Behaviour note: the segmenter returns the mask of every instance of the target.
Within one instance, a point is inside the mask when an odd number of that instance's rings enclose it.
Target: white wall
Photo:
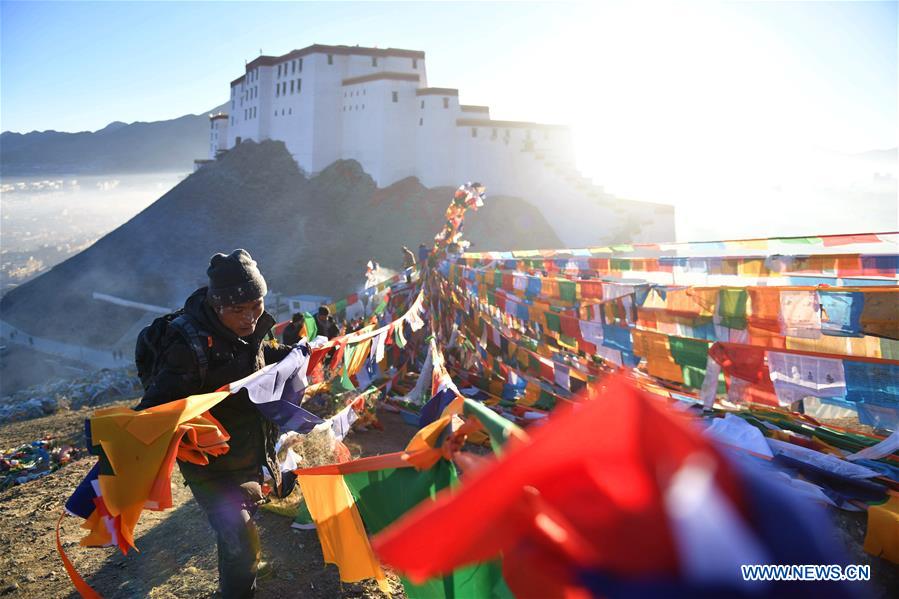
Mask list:
[[[374,66],[371,56],[333,54],[329,65],[327,51],[297,58],[281,61],[286,67],[279,78],[277,65],[253,68],[233,90],[232,121],[209,142],[212,157],[215,142],[232,148],[237,137],[256,140],[273,139],[284,141],[288,150],[306,174],[315,174],[339,159],[356,159],[381,188],[415,175],[425,187],[454,186],[477,179],[487,185],[490,193],[528,198],[541,212],[567,246],[586,246],[607,243],[629,223],[638,225],[635,241],[674,240],[674,219],[671,207],[624,201],[611,204],[603,201],[601,191],[576,172],[570,129],[564,128],[497,124],[457,125],[457,119],[489,120],[489,112],[461,111],[458,94],[415,93],[427,86],[425,60],[402,57],[378,57]],[[417,73],[419,82],[384,79],[343,85],[343,80],[384,72]],[[285,93],[275,94],[276,86],[287,81]],[[256,109],[256,117],[244,118],[244,110]],[[472,128],[477,127],[477,138],[471,135]],[[397,102],[392,101],[393,92],[397,93]]]
[[[222,118],[210,119],[210,130],[209,159],[215,159],[217,152],[228,149],[228,135],[229,121],[230,117]]]
[[[435,95],[427,94],[415,96],[413,123],[417,132],[415,137],[416,153],[414,173],[425,187],[458,186],[456,172],[457,168],[456,135],[456,121],[460,116],[458,96],[446,94]],[[444,108],[445,100],[449,108]]]

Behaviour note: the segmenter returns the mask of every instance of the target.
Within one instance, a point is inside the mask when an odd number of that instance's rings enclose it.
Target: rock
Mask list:
[[[77,409],[83,406],[97,406],[124,399],[140,397],[142,390],[134,371],[126,368],[120,368],[114,370],[106,369],[97,371],[79,379],[50,382],[34,386],[0,398],[0,421],[9,422],[32,419],[55,413],[67,407]]]
[[[26,574],[24,578],[26,582],[32,583],[36,581],[36,577],[33,574],[30,573]]]
[[[4,595],[13,593],[18,591],[20,588],[18,583],[13,583],[9,585],[0,590],[0,595]]]

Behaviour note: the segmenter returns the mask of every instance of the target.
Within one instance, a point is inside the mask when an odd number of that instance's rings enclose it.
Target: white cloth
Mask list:
[[[359,417],[357,412],[351,406],[347,406],[329,419],[330,428],[337,440],[341,441],[346,437],[350,430],[352,425]]]
[[[772,450],[777,454],[786,456],[841,476],[858,479],[864,479],[879,476],[878,472],[836,457],[790,443],[768,437],[767,441]]]
[[[899,430],[893,432],[890,436],[873,446],[871,446],[853,454],[846,456],[846,460],[867,459],[878,459],[899,451]]]
[[[727,413],[724,418],[715,418],[705,431],[708,436],[722,443],[768,457],[774,456],[761,431],[741,418]]]
[[[602,323],[589,321],[579,320],[579,327],[584,340],[598,346],[601,346],[603,341],[603,330]]]
[[[716,398],[719,377],[721,370],[721,365],[710,356],[707,359],[706,371],[700,393],[700,397],[705,408],[712,409]]]
[[[769,368],[780,405],[789,405],[806,397],[844,397],[846,393],[846,384],[842,360],[804,355],[768,351],[767,355]]]

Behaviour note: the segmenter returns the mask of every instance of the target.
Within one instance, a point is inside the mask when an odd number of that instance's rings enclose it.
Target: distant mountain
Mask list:
[[[116,120],[98,131],[72,133],[52,131],[32,132],[24,134],[6,131],[0,134],[0,176],[25,176],[65,174],[112,174],[146,172],[190,171],[193,167],[193,159],[208,157],[209,113],[198,115],[187,115],[168,121],[124,123]],[[213,110],[225,109],[223,105]]]
[[[452,188],[427,189],[412,177],[380,190],[356,161],[338,161],[310,180],[303,176],[282,142],[267,141],[261,143],[245,142],[188,177],[142,212],[82,252],[6,294],[0,303],[3,319],[34,335],[98,347],[127,346],[145,313],[92,299],[93,291],[160,306],[179,306],[190,292],[205,283],[205,271],[211,254],[246,247],[258,262],[271,288],[281,293],[325,295],[338,298],[360,289],[366,260],[373,259],[392,269],[402,266],[402,245],[412,248],[431,241],[444,222]],[[465,234],[479,249],[500,250],[561,246],[560,240],[538,210],[523,199],[489,196],[485,206],[466,219]]]
[[[899,148],[889,148],[891,149],[873,150],[855,154],[850,157],[857,159],[881,163],[890,163],[895,165],[899,156]]]

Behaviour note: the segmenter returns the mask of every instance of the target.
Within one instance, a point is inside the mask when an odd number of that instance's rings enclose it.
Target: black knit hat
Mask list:
[[[243,249],[236,249],[229,255],[220,253],[211,257],[207,274],[209,279],[208,296],[215,305],[228,306],[255,300],[264,296],[267,292],[267,285],[255,262],[247,251]]]

